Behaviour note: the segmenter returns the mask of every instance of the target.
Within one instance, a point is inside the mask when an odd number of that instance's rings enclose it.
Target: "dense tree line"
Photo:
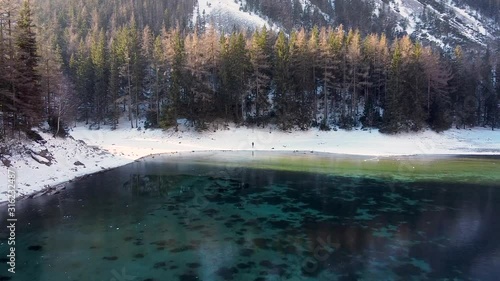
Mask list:
[[[383,33],[363,35],[356,29],[319,27],[293,29],[290,33],[272,31],[265,27],[254,31],[219,32],[212,27],[191,30],[179,23],[169,28],[166,24],[154,28],[138,21],[132,12],[129,21],[111,28],[103,23],[98,14],[92,17],[83,31],[74,28],[74,19],[42,28],[35,28],[28,1],[18,8],[14,1],[3,0],[1,4],[0,33],[0,79],[2,132],[25,130],[46,120],[56,133],[64,123],[77,118],[96,130],[106,124],[116,128],[120,116],[126,116],[132,128],[138,128],[140,119],[145,118],[147,127],[177,127],[177,119],[185,119],[201,130],[209,124],[233,122],[239,124],[256,125],[275,124],[282,129],[319,127],[325,130],[338,127],[348,129],[355,127],[379,128],[385,132],[416,131],[429,127],[437,131],[445,130],[451,127],[500,126],[499,106],[500,85],[496,76],[499,68],[498,50],[468,53],[457,47],[452,55],[445,56],[405,36],[391,40]]]
[[[387,132],[418,130],[429,126],[438,131],[449,128],[453,123],[461,127],[481,125],[495,127],[498,122],[498,86],[494,77],[496,61],[489,51],[476,60],[477,54],[468,56],[459,47],[450,58],[442,57],[439,53],[412,41],[406,36],[389,42],[386,36],[373,34],[363,37],[358,30],[338,28],[318,28],[294,30],[288,35],[283,32],[277,34],[265,28],[249,33],[237,31],[224,35],[211,28],[203,32],[183,32],[180,28],[166,29],[156,35],[147,27],[140,31],[133,22],[127,27],[123,27],[109,45],[121,46],[114,51],[119,71],[117,76],[118,86],[111,95],[119,99],[108,99],[110,103],[123,102],[122,111],[127,111],[132,128],[143,115],[148,117],[148,125],[164,127],[175,125],[178,118],[185,118],[201,128],[217,120],[250,124],[277,123],[282,130],[294,127],[306,129],[312,126],[351,128],[355,126],[378,127]],[[82,58],[88,58],[72,68],[82,65],[91,67],[96,65],[85,51],[95,49],[91,44],[81,46]],[[107,122],[110,113],[93,113],[93,123]],[[84,74],[75,81],[87,81],[91,86],[97,83]],[[87,96],[106,96],[87,86]],[[88,104],[88,110],[95,111],[99,106]],[[113,111],[114,125],[120,113]],[[94,69],[93,74],[107,72]]]

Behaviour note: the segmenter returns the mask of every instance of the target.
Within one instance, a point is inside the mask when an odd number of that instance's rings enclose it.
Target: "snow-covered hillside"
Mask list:
[[[213,23],[218,28],[227,31],[231,31],[234,27],[241,28],[260,28],[265,26],[273,28],[273,25],[269,21],[254,13],[248,12],[244,12],[241,5],[232,0],[198,0],[198,3],[193,14],[193,23],[197,23],[197,21],[202,20],[207,24]]]
[[[449,49],[453,48],[458,44],[466,44],[470,43],[485,46],[500,35],[500,25],[487,16],[465,4],[458,4],[458,0],[391,0],[387,1],[379,0],[370,1],[366,0],[367,5],[373,9],[372,23],[378,21],[383,22],[388,20],[384,16],[391,16],[397,23],[394,32],[398,35],[405,32],[415,38],[425,42],[431,42],[442,48]],[[201,20],[206,24],[213,22],[218,28],[230,31],[235,27],[252,28],[261,27],[265,25],[276,28],[285,26],[282,18],[268,18],[257,8],[250,12],[247,8],[247,0],[199,0],[193,14],[193,24]],[[324,23],[331,24],[344,24],[336,13],[336,0],[321,2],[309,0],[283,0],[278,3],[271,0],[262,0],[261,5],[272,6],[276,9],[300,5],[299,9],[302,14],[298,19],[310,18],[313,13]],[[351,10],[355,15],[357,7],[350,2],[343,2],[343,9]],[[295,26],[303,24],[299,22],[294,22]],[[309,17],[303,14],[310,13]],[[319,23],[313,21],[313,25]],[[297,15],[293,18],[297,20]]]
[[[494,38],[494,34],[498,33],[500,29],[493,21],[472,10],[469,6],[465,5],[460,6],[453,0],[440,1],[410,0],[395,0],[389,4],[390,10],[400,18],[400,28],[405,30],[408,34],[422,40],[426,40],[434,42],[441,47],[451,47],[445,44],[451,40],[450,36],[459,39],[462,37],[476,43],[485,45]],[[448,32],[440,32],[440,36],[436,35],[437,31],[436,29],[438,24],[445,25],[441,28],[449,28]],[[382,0],[377,0],[380,5]],[[382,5],[377,6],[382,7]]]

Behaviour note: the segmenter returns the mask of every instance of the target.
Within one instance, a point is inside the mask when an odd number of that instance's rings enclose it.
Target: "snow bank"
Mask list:
[[[326,132],[317,130],[285,132],[268,128],[251,128],[230,126],[226,129],[201,133],[189,128],[181,126],[178,132],[157,130],[141,130],[125,128],[123,123],[123,128],[113,131],[104,130],[96,131],[90,131],[82,127],[77,128],[71,133],[76,139],[80,139],[91,145],[97,146],[108,151],[114,155],[132,160],[152,154],[173,152],[219,150],[251,150],[253,141],[255,150],[273,150],[290,151],[301,150],[344,154],[380,156],[426,154],[500,154],[500,131],[495,131],[479,128],[472,130],[450,130],[443,133],[436,133],[429,130],[424,132],[393,135],[382,134],[377,130],[367,131],[359,130],[347,131],[343,130]]]
[[[99,148],[90,146],[81,141],[75,140],[70,138],[66,139],[54,138],[49,134],[39,133],[47,142],[43,144],[35,142],[19,141],[13,141],[12,146],[15,151],[11,157],[5,156],[10,162],[11,168],[16,172],[16,181],[18,196],[25,196],[73,179],[82,176],[129,163],[131,159],[120,158]],[[7,168],[3,164],[0,168],[0,202],[7,201]]]
[[[279,151],[312,151],[345,154],[381,156],[406,155],[471,154],[490,154],[500,155],[500,131],[479,128],[471,130],[450,130],[440,134],[430,131],[410,134],[384,135],[375,130],[369,131],[356,130],[350,131],[333,131],[325,132],[314,129],[307,131],[284,132],[266,128],[251,128],[230,126],[226,129],[201,133],[181,125],[178,132],[171,130],[140,130],[127,128],[126,122],[122,122],[118,130],[89,130],[83,126],[75,127],[71,133],[74,139],[55,139],[46,134],[41,134],[48,142],[44,145],[37,144],[29,147],[32,151],[37,152],[47,149],[53,158],[51,166],[40,163],[26,153],[14,156],[9,159],[18,176],[17,186],[20,195],[27,195],[84,175],[124,165],[145,156],[162,153],[220,150],[252,150],[252,142],[255,150]],[[2,180],[0,202],[7,200],[6,181]],[[0,178],[7,179],[7,168],[2,166],[0,170]]]

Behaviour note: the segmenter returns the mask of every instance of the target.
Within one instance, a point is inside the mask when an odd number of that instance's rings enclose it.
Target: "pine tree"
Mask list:
[[[140,104],[143,99],[143,84],[145,64],[141,51],[141,39],[135,19],[134,13],[129,26],[129,37],[131,61],[132,88],[133,90],[133,103],[135,119],[135,127],[138,128],[138,121],[140,117]]]
[[[207,30],[202,35],[200,39],[200,45],[198,49],[200,60],[199,58],[200,68],[200,83],[203,90],[198,97],[198,99],[200,106],[198,114],[202,116],[202,123],[200,129],[206,128],[206,124],[210,122],[214,122],[217,118],[222,117],[221,112],[223,112],[227,106],[225,103],[233,103],[236,107],[233,112],[236,122],[240,122],[242,119],[241,101],[238,99],[236,102],[227,100],[220,104],[222,96],[220,92],[220,87],[218,73],[218,69],[221,63],[221,60],[219,35],[212,26],[209,26]],[[244,94],[244,83],[241,86],[240,92],[235,92],[236,96]],[[245,46],[245,42],[243,42],[243,47]],[[233,45],[234,43],[234,39],[232,39]],[[226,52],[226,60],[228,55]],[[227,61],[223,64],[227,65]]]
[[[363,43],[362,50],[362,56],[363,56],[360,69],[361,70],[360,74],[360,84],[364,92],[364,111],[363,115],[360,119],[365,127],[372,127],[374,122],[374,116],[376,115],[375,100],[376,98],[374,94],[376,81],[375,70],[377,63],[377,54],[378,40],[377,35],[373,34],[369,34],[365,39]]]
[[[156,39],[152,31],[148,25],[142,30],[141,51],[141,55],[144,60],[144,78],[142,87],[147,97],[146,119],[145,128],[156,127],[158,126],[157,105],[157,99],[158,85],[156,84],[159,73],[157,73],[159,70],[157,66],[161,61],[155,61],[155,43]]]
[[[159,34],[154,41],[153,54],[153,65],[155,73],[154,91],[155,95],[155,104],[156,126],[160,126],[161,107],[161,103],[163,99],[164,95],[165,88],[166,88],[165,84],[166,76],[165,78],[166,68],[166,56],[162,44],[162,40]]]
[[[427,101],[426,103],[428,122],[432,129],[436,131],[443,131],[449,129],[453,123],[452,116],[452,103],[450,95],[450,83],[452,79],[452,72],[450,67],[442,61],[439,55],[432,52],[430,48],[426,47],[423,51],[423,71],[426,81],[423,86],[426,87],[427,96],[426,97]]]
[[[303,130],[308,129],[311,124],[312,108],[311,94],[313,90],[312,71],[311,59],[308,47],[308,42],[306,30],[302,29],[296,33],[292,33],[290,41],[290,55],[291,67],[290,69],[293,81],[293,90],[295,94],[294,101],[294,105],[291,110],[295,112],[296,120],[296,124]]]
[[[400,95],[404,88],[403,65],[403,52],[399,41],[395,41],[394,43],[391,62],[387,93],[385,100],[385,105],[383,118],[383,122],[381,130],[382,132],[391,133],[399,132],[403,126],[403,114],[400,102],[401,98]]]
[[[221,34],[219,41],[220,48],[218,74],[217,72],[218,84],[219,86],[216,95],[215,100],[218,105],[216,109],[216,116],[228,120],[228,98],[232,93],[234,84],[232,82],[234,81],[233,77],[232,68],[233,70],[232,61],[233,61],[232,56],[229,40],[225,34]]]
[[[213,96],[211,94],[209,84],[206,78],[208,72],[205,68],[207,61],[198,32],[194,32],[194,33],[187,35],[184,43],[186,51],[186,71],[190,81],[188,89],[186,87],[187,95],[188,119],[199,129],[205,128],[205,124]]]
[[[463,111],[467,94],[467,90],[465,86],[466,78],[464,56],[463,52],[460,46],[457,46],[454,51],[454,55],[452,59],[453,78],[451,79],[450,84],[452,101],[452,105],[454,113],[456,126],[465,128],[467,122],[464,120],[468,119],[466,115],[467,111]]]
[[[425,81],[428,80],[424,73],[423,52],[423,48],[420,43],[416,43],[413,47],[409,58],[407,68],[404,73],[405,80],[406,82],[403,89],[402,100],[399,102],[403,109],[405,128],[410,130],[417,131],[423,128],[427,115],[425,110],[426,98],[424,95],[427,92],[425,88]]]
[[[130,122],[131,128],[134,128],[134,124],[133,109],[136,106],[133,106],[134,95],[133,70],[134,48],[134,38],[135,34],[132,34],[134,30],[128,27],[123,27],[118,31],[117,38],[117,43],[116,47],[117,49],[117,53],[120,57],[120,62],[122,62],[119,68],[120,77],[124,78],[126,80],[125,87],[127,91],[125,98],[127,102],[128,118]]]
[[[500,43],[497,48],[496,56],[495,75],[496,96],[496,107],[497,105],[496,115],[493,116],[494,120],[492,130],[494,130],[494,128],[499,128],[500,126]]]
[[[183,73],[185,69],[185,61],[186,57],[184,45],[184,41],[181,37],[181,33],[178,28],[171,31],[166,39],[167,48],[166,51],[167,58],[170,64],[169,94],[168,101],[166,105],[166,109],[163,113],[162,123],[162,127],[175,126],[176,130],[178,129],[177,120],[179,117],[181,112],[184,87]]]
[[[16,52],[14,70],[16,88],[18,92],[16,110],[19,112],[18,119],[14,121],[19,124],[21,128],[26,130],[39,124],[43,118],[43,101],[40,89],[40,76],[37,71],[39,60],[37,53],[37,44],[35,32],[35,27],[33,23],[33,16],[29,1],[24,1],[19,12],[15,34],[15,42]]]
[[[308,50],[310,55],[311,61],[311,67],[312,91],[312,119],[314,124],[317,125],[318,105],[318,96],[317,92],[318,86],[317,80],[318,81],[322,78],[319,74],[320,65],[321,57],[320,59],[319,40],[319,28],[315,25],[310,32],[310,35],[308,45]]]
[[[16,1],[10,0],[0,2],[0,105],[1,123],[0,127],[2,134],[1,140],[6,134],[8,129],[14,129],[17,112],[15,111],[16,104],[15,102],[17,98],[16,89],[14,82],[14,76],[12,71],[14,63],[14,55],[13,30],[14,14],[17,9]]]
[[[334,57],[335,47],[333,31],[330,27],[327,29],[323,27],[320,32],[319,37],[319,71],[321,74],[322,87],[323,95],[323,109],[324,109],[322,122],[321,123],[320,128],[324,130],[329,130],[329,97],[334,85],[335,71]]]
[[[111,40],[110,44],[109,59],[109,79],[108,90],[110,101],[110,108],[107,115],[107,119],[111,122],[111,128],[116,130],[120,114],[119,108],[120,86],[120,65],[122,64],[120,61],[120,51],[118,45],[117,40]]]
[[[253,34],[250,49],[250,59],[253,69],[252,82],[253,86],[251,99],[255,109],[255,114],[253,117],[258,124],[261,124],[262,115],[266,113],[269,109],[268,91],[270,90],[271,74],[269,43],[269,34],[265,26],[259,31],[257,31]]]
[[[331,99],[331,104],[330,109],[334,110],[336,106],[341,109],[340,112],[342,117],[344,116],[345,108],[343,100],[344,91],[346,87],[346,77],[345,40],[345,33],[342,25],[333,31],[332,35],[330,39],[330,45],[332,53],[332,65],[333,79],[332,83],[334,93]],[[334,103],[339,98],[341,102],[337,104]],[[335,120],[335,114],[334,117]]]
[[[210,25],[206,30],[203,36],[202,42],[203,40],[204,51],[207,58],[206,63],[206,68],[209,73],[208,78],[210,85],[211,90],[214,95],[216,91],[217,85],[217,69],[219,64],[220,50],[220,46],[217,33],[214,26]]]
[[[290,65],[290,56],[288,42],[284,32],[280,31],[274,47],[274,72],[273,76],[275,81],[276,88],[274,98],[274,108],[276,112],[277,122],[282,130],[288,130],[293,126],[292,119],[292,113],[290,109],[291,105],[290,89],[291,81],[289,69]]]
[[[386,36],[382,34],[379,39],[377,50],[377,56],[376,63],[374,69],[374,83],[376,99],[378,102],[378,108],[382,108],[387,94],[387,85],[388,81],[389,67],[391,59]],[[376,114],[380,120],[381,116],[381,111],[379,110]]]
[[[92,67],[92,71],[94,74],[93,92],[94,98],[93,97],[94,104],[92,105],[94,114],[93,113],[94,123],[96,123],[98,130],[105,116],[108,105],[108,86],[107,63],[106,58],[107,54],[105,42],[105,35],[103,29],[100,30],[95,30],[93,35],[92,33],[90,52],[90,56]]]
[[[482,108],[483,115],[482,122],[481,122],[483,126],[489,126],[494,129],[496,121],[496,117],[498,114],[498,99],[495,87],[495,83],[494,56],[489,48],[487,49],[482,59],[482,61],[480,73],[482,82],[480,89],[480,100],[479,104]]]
[[[48,42],[44,42],[39,46],[40,61],[39,68],[41,88],[42,91],[45,95],[44,111],[47,117],[47,120],[52,129],[55,129],[56,123],[54,110],[55,104],[54,104],[56,96],[60,93],[61,80],[63,76],[62,67],[63,64],[60,47],[54,42],[54,38],[49,38]]]
[[[222,34],[220,41],[221,48],[220,55],[220,65],[218,74],[220,87],[216,101],[220,108],[219,115],[227,121],[233,121],[238,123],[244,120],[247,116],[253,101],[251,96],[247,95],[248,91],[248,81],[253,79],[253,77],[249,79],[249,72],[254,73],[248,52],[247,52],[245,39],[243,33],[235,33],[228,37]],[[251,89],[254,87],[252,83]]]
[[[15,72],[13,71],[15,63],[15,57],[14,30],[16,14],[18,10],[16,1],[10,0],[0,2],[0,29],[1,33],[0,50],[1,54],[0,63],[0,109],[2,116],[2,136],[6,135],[8,128],[11,133],[18,128],[17,118],[18,114],[18,92],[15,77]]]
[[[347,57],[349,68],[349,74],[350,90],[351,94],[350,96],[349,117],[347,123],[345,124],[346,128],[350,128],[355,125],[356,120],[356,116],[358,109],[358,88],[360,88],[359,80],[359,76],[361,55],[361,41],[360,37],[359,30],[349,30],[347,38]]]
[[[93,90],[94,90],[93,82],[94,80],[91,61],[85,43],[81,40],[75,55],[74,53],[70,59],[70,67],[73,73],[73,77],[75,88],[78,93],[79,101],[80,114],[85,121],[85,123],[87,126],[90,122],[92,115],[94,100]]]

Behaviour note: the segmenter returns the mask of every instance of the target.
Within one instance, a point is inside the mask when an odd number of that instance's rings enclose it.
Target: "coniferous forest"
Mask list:
[[[145,128],[167,128],[177,126],[177,119],[184,119],[201,131],[211,124],[233,122],[240,125],[258,126],[273,124],[283,130],[317,128],[323,129],[377,128],[386,133],[431,129],[441,131],[454,127],[465,128],[477,126],[500,128],[500,84],[496,75],[500,67],[499,46],[470,49],[459,47],[446,51],[431,48],[404,36],[387,33],[375,34],[342,25],[274,30],[264,27],[257,29],[235,29],[231,32],[219,31],[211,25],[194,25],[189,23],[192,1],[92,1],[76,0],[57,3],[52,0],[26,1],[0,0],[0,128],[2,136],[25,131],[46,122],[55,134],[61,134],[76,121],[82,121],[92,129],[98,129],[104,125],[116,128],[120,117],[127,117],[131,128],[140,127],[139,120],[146,120]]]

